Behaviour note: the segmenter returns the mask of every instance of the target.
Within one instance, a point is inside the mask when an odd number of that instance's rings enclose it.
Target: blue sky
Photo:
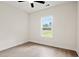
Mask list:
[[[48,24],[50,22],[54,23],[51,21],[53,21],[53,17],[51,16],[46,16],[42,18],[42,26],[44,24]]]

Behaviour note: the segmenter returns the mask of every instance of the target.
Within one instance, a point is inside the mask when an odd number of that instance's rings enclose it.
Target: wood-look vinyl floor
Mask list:
[[[64,49],[52,47],[43,45],[30,42],[28,43],[26,43],[12,48],[6,49],[8,50],[0,51],[0,57],[77,57],[77,53],[74,51]]]

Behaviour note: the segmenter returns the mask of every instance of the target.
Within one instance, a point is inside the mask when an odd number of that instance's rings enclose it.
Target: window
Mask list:
[[[42,37],[51,38],[53,37],[53,17],[51,16],[44,16],[46,17],[42,17],[41,20],[41,33]]]

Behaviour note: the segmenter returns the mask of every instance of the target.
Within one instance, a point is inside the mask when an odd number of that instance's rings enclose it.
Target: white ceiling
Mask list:
[[[67,3],[67,1],[63,2],[65,1],[45,1],[45,4],[42,4],[34,2],[34,8],[31,8],[31,6],[29,2],[27,1],[23,2],[11,1],[0,1],[3,3],[8,4],[12,6],[20,8],[28,12],[29,13],[30,13],[41,10],[47,8],[55,6],[60,4]],[[51,6],[46,6],[49,4]]]

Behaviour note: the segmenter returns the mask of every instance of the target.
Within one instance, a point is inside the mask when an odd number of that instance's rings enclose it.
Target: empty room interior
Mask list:
[[[0,57],[78,57],[79,55],[79,16],[79,2],[77,1],[0,1]]]

